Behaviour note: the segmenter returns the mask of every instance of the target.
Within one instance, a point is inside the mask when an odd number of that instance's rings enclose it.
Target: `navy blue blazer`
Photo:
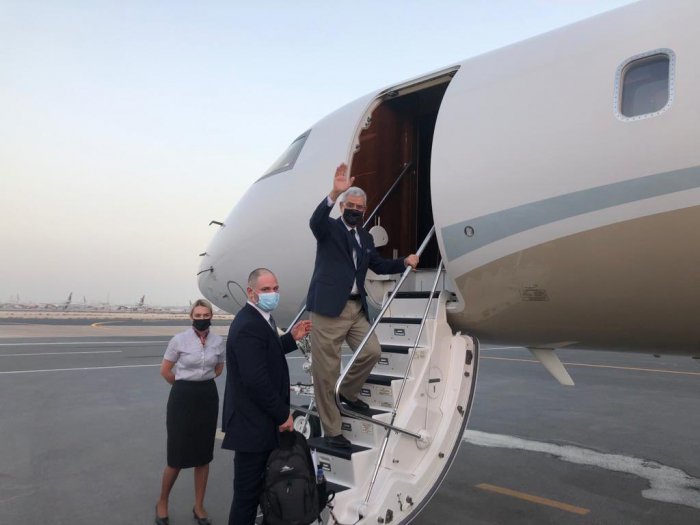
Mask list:
[[[333,206],[329,206],[325,197],[311,216],[310,227],[317,241],[315,265],[307,298],[306,310],[330,317],[339,317],[346,304],[354,283],[356,280],[365,314],[368,316],[365,288],[364,284],[368,268],[378,274],[393,274],[402,273],[405,269],[403,257],[391,260],[382,259],[375,248],[372,236],[360,226],[357,227],[363,255],[356,270],[352,254],[353,244],[352,235],[348,230],[341,218],[331,219],[330,214]]]
[[[221,448],[246,452],[261,452],[278,448],[279,428],[290,416],[290,386],[289,371],[285,355],[298,349],[291,333],[279,337],[260,313],[247,303],[235,317],[230,327],[226,348],[226,362],[227,372],[222,421],[222,429],[226,434]]]

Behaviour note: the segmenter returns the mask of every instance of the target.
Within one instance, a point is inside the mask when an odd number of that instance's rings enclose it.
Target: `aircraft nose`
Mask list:
[[[248,299],[245,290],[245,281],[246,277],[237,270],[243,267],[240,250],[225,248],[239,246],[236,229],[223,227],[212,240],[206,250],[201,256],[200,264],[197,273],[198,288],[205,298],[221,309],[234,314],[243,307]]]

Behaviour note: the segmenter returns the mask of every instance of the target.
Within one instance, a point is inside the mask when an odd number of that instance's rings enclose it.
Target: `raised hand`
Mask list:
[[[353,185],[354,177],[347,179],[347,165],[343,163],[336,168],[336,170],[333,182],[333,189],[329,195],[334,202],[340,195]]]
[[[292,336],[295,341],[297,341],[301,339],[310,333],[312,329],[312,323],[309,319],[304,321],[301,321],[294,325],[291,331]]]

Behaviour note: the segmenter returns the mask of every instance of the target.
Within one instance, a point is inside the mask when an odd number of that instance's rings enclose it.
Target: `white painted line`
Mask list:
[[[542,453],[570,463],[601,468],[606,470],[628,474],[647,480],[650,487],[642,491],[642,496],[647,499],[678,504],[700,509],[700,499],[698,495],[700,488],[700,478],[693,477],[682,470],[664,465],[654,461],[623,455],[602,453],[597,451],[569,445],[559,445],[520,438],[507,435],[492,434],[478,431],[469,430],[464,433],[464,440],[473,445],[496,448],[515,449]]]
[[[14,354],[0,354],[0,357],[6,357],[29,356],[35,356],[58,355],[63,355],[86,354],[96,354],[119,353],[123,352],[120,350],[116,350],[112,351],[87,351],[65,352],[58,352],[36,353]]]
[[[134,365],[111,366],[103,367],[90,367],[76,368],[56,369],[34,370],[10,371],[4,371],[0,372],[0,375],[5,374],[17,374],[32,373],[47,372],[70,371],[98,370],[111,369],[134,368],[150,367],[161,366],[161,362],[156,364]]]
[[[48,342],[26,343],[0,343],[0,346],[42,346],[65,345],[122,345],[137,344],[146,346],[146,344],[159,344],[168,343],[171,341],[167,340],[168,341],[107,341],[85,342]]]
[[[306,357],[304,356],[292,356],[290,357],[285,358],[287,359],[306,359]],[[353,355],[351,354],[342,354],[341,357],[343,358],[350,357]]]

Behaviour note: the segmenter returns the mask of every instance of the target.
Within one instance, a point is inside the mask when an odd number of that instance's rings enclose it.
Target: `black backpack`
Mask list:
[[[267,462],[264,484],[261,500],[261,508],[266,521],[270,525],[309,525],[319,518],[319,498],[316,481],[316,471],[307,442],[301,433],[295,431],[280,433],[280,446],[271,453]]]

